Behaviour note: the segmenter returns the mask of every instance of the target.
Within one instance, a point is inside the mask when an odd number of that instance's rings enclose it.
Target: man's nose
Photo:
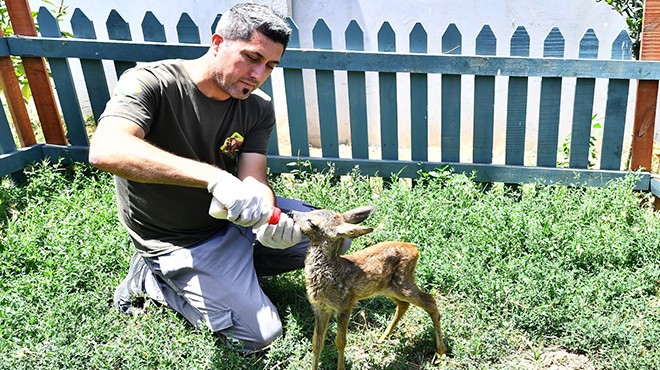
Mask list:
[[[259,84],[263,83],[268,77],[270,75],[270,71],[267,67],[266,64],[257,64],[252,68],[250,77],[259,82]]]

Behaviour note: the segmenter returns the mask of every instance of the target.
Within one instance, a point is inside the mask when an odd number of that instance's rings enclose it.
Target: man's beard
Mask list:
[[[216,84],[220,89],[233,98],[243,100],[247,98],[251,94],[252,90],[246,87],[241,88],[237,87],[241,80],[239,80],[232,84],[226,84],[224,81],[223,76],[219,74],[215,74],[214,79]],[[250,81],[252,83],[256,85],[256,82]]]

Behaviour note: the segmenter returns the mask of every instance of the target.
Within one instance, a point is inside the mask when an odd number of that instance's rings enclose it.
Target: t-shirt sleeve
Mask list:
[[[158,102],[157,96],[160,89],[158,81],[154,75],[143,69],[135,68],[125,72],[118,81],[111,98],[108,102],[104,111],[99,120],[100,122],[103,118],[112,116],[127,119],[135,123],[143,129],[145,133],[148,133],[158,108],[157,106]]]

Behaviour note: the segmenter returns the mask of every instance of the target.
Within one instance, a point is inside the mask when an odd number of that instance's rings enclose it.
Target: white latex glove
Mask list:
[[[264,198],[255,193],[251,192],[249,187],[239,179],[223,170],[216,178],[209,182],[207,189],[213,196],[211,204],[209,208],[209,214],[213,217],[222,219],[226,219],[241,226],[248,226],[259,227],[267,222],[272,208],[265,200]]]
[[[281,213],[278,224],[266,224],[254,230],[255,231],[257,240],[264,246],[275,249],[285,249],[295,245],[301,241],[302,235],[300,228],[288,215]]]

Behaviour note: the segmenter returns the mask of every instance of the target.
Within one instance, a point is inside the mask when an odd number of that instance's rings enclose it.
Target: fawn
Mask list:
[[[346,344],[346,335],[351,312],[355,304],[360,300],[379,294],[385,295],[394,301],[397,305],[394,317],[378,341],[382,342],[393,330],[411,303],[424,309],[430,315],[434,325],[437,354],[443,354],[447,351],[442,338],[439,312],[433,296],[419,289],[415,282],[415,269],[419,254],[415,244],[403,242],[382,242],[348,255],[341,255],[344,238],[352,239],[373,232],[372,228],[357,225],[373,213],[375,206],[362,206],[341,214],[328,210],[316,210],[308,212],[291,212],[294,221],[300,226],[301,230],[311,241],[305,260],[305,273],[307,296],[313,308],[315,319],[315,327],[313,337],[313,370],[318,369],[319,360],[330,318],[335,314],[337,321],[337,330],[336,345],[338,352],[338,370],[344,370],[344,351]]]

